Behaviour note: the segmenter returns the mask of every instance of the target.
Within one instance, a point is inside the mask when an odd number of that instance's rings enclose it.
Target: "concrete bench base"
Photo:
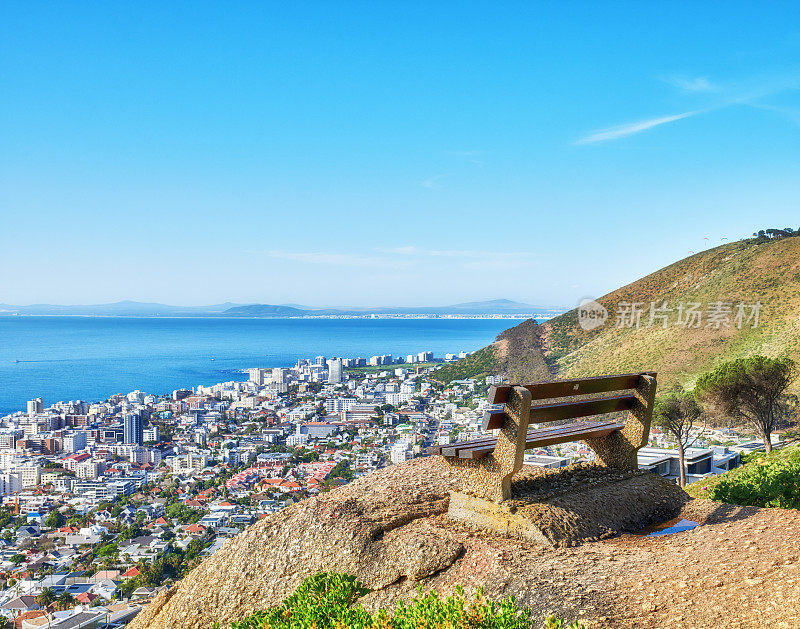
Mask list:
[[[650,472],[637,472],[623,478],[609,473],[609,480],[602,480],[585,487],[575,488],[543,498],[539,495],[526,497],[523,492],[515,493],[512,498],[499,503],[458,492],[451,492],[447,518],[475,527],[549,546],[571,546],[612,536],[624,532],[635,532],[650,525],[668,520],[676,516],[689,497],[678,486]]]

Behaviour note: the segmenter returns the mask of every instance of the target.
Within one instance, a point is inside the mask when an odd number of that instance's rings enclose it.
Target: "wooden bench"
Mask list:
[[[503,407],[487,412],[483,421],[483,430],[499,429],[498,436],[428,448],[430,453],[443,455],[448,463],[464,474],[468,493],[499,502],[511,498],[510,485],[513,474],[521,469],[525,449],[582,440],[594,451],[599,464],[620,469],[637,469],[637,450],[647,444],[657,384],[654,371],[569,380],[563,380],[525,385],[509,385],[490,387],[489,402]],[[531,430],[530,425],[603,415],[626,411],[628,418],[586,420]],[[560,398],[571,398],[566,401],[552,401]],[[532,406],[533,400],[541,403]]]

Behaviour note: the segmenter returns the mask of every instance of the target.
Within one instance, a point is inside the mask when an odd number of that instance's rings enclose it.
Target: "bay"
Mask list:
[[[440,359],[446,353],[472,351],[491,343],[499,332],[520,322],[512,320],[492,319],[272,319],[85,317],[19,317],[0,317],[0,415],[23,409],[28,398],[42,397],[46,406],[56,401],[77,400],[94,401],[106,399],[110,395],[138,389],[148,393],[165,394],[177,389],[247,378],[241,370],[253,367],[290,367],[300,358],[312,358],[318,355],[368,358],[379,353],[399,356],[431,350]]]

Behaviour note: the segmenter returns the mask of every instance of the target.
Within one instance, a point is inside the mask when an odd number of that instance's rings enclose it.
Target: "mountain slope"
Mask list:
[[[693,255],[597,299],[609,311],[605,325],[586,331],[579,324],[578,309],[571,310],[540,325],[527,321],[501,334],[493,345],[497,359],[496,372],[506,374],[511,381],[537,380],[551,376],[564,377],[583,376],[644,370],[658,370],[662,386],[675,382],[692,386],[698,375],[724,361],[759,353],[770,356],[798,355],[800,340],[800,237],[773,241],[748,240],[731,243]],[[700,328],[677,325],[679,302],[701,304]],[[727,327],[709,323],[709,313],[716,301],[731,304]],[[639,327],[619,326],[621,310],[628,310],[633,302],[639,303],[642,310]],[[664,319],[656,317],[650,327],[650,303],[655,302],[657,309],[665,301],[671,310],[667,313],[667,328],[663,327]],[[757,327],[745,322],[756,302],[762,303]],[[451,372],[460,369],[457,362],[437,372],[438,379],[449,382]],[[746,306],[740,330],[735,319],[740,301]]]

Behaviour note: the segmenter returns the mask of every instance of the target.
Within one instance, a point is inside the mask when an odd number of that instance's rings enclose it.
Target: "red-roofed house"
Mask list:
[[[76,600],[82,603],[90,603],[97,598],[99,595],[88,592],[82,592],[75,597],[75,601]]]
[[[139,569],[135,566],[133,566],[130,568],[121,575],[120,574],[121,578],[132,578],[138,576],[140,573]]]

